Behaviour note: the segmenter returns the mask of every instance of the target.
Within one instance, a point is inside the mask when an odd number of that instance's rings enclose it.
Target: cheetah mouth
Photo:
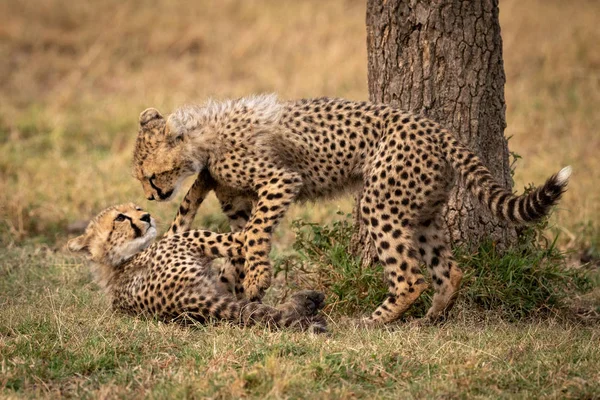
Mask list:
[[[133,240],[137,243],[137,251],[141,251],[149,247],[156,237],[157,235],[157,230],[154,224],[150,224],[143,235]]]
[[[150,221],[145,224],[146,229],[143,231],[143,227],[139,227],[132,223],[132,227],[134,230],[134,240],[140,240],[149,242],[153,240],[157,235],[156,221],[151,217]]]
[[[148,238],[151,240],[154,239],[157,235],[156,221],[152,217],[143,237]]]
[[[148,181],[149,183],[156,193],[156,196],[152,196],[152,198],[157,200],[160,201],[166,201],[170,199],[174,192],[174,189],[168,190],[169,191],[164,191],[153,182],[154,178],[150,178]]]
[[[176,181],[175,186],[171,189],[167,191],[163,191],[157,190],[157,194],[158,196],[157,200],[161,202],[167,202],[173,199],[178,192],[181,187],[183,182],[188,175],[183,175]]]
[[[170,200],[174,193],[174,190],[171,190],[166,192],[158,191],[157,190],[158,200],[161,201],[166,201]]]
[[[113,252],[113,263],[116,265],[124,261],[129,259],[135,255],[149,247],[153,242],[158,233],[153,220],[148,226],[144,234],[133,239],[115,248]]]

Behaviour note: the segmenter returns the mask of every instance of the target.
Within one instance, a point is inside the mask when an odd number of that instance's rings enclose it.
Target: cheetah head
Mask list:
[[[149,214],[133,203],[129,203],[110,207],[102,211],[91,221],[83,234],[69,241],[68,246],[69,250],[87,254],[88,258],[99,264],[112,266],[116,266],[133,256],[150,245],[156,236],[157,232],[155,221]]]
[[[133,167],[134,176],[141,182],[146,196],[148,200],[168,201],[174,196],[185,178],[199,172],[203,166],[199,165],[197,160],[192,159],[188,156],[189,138],[177,129],[173,129],[170,120],[166,120],[156,109],[150,108],[142,112],[139,119],[139,130],[134,150]]]

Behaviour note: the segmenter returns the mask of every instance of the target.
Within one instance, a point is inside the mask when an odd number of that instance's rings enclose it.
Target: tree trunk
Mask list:
[[[440,123],[452,131],[479,156],[498,181],[508,187],[512,184],[507,143],[504,134],[505,125],[504,74],[497,0],[368,0],[366,13],[370,101],[384,103],[421,114]],[[452,244],[476,245],[483,237],[490,237],[502,248],[512,244],[516,236],[514,229],[499,221],[466,190],[460,181],[452,194],[444,214]],[[364,228],[360,226],[360,210],[355,206],[355,221],[357,228],[353,239],[354,249],[360,249],[365,263],[370,263],[376,254],[368,236]]]

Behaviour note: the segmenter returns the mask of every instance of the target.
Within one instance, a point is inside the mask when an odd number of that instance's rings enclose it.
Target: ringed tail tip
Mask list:
[[[572,173],[572,167],[570,166],[566,166],[559,171],[556,177],[557,184],[564,186],[567,184],[570,177]]]

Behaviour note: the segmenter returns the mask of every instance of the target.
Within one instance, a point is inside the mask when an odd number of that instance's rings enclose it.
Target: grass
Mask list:
[[[296,240],[293,246],[293,253],[275,258],[274,269],[275,277],[282,276],[285,287],[289,290],[297,290],[303,287],[312,287],[325,293],[328,298],[328,310],[340,314],[350,315],[365,314],[382,302],[386,295],[386,289],[383,283],[383,268],[379,265],[375,265],[371,268],[362,268],[360,257],[351,254],[348,250],[353,230],[349,215],[344,219],[333,222],[331,226],[312,223],[296,220],[292,222],[291,226],[296,236]]]
[[[11,16],[0,29],[0,230],[2,243],[19,242],[42,236],[47,243],[62,242],[64,228],[73,220],[88,218],[107,204],[134,200],[146,206],[167,224],[177,206],[148,204],[130,175],[129,167],[138,112],[151,105],[166,112],[183,103],[203,100],[209,97],[234,97],[256,92],[277,92],[283,99],[327,95],[359,99],[367,99],[364,6],[363,1],[302,1],[281,6],[272,0],[250,3],[226,0],[219,7],[159,0],[150,7],[140,7],[137,2],[86,2],[66,8],[57,0],[38,0],[31,2],[8,0],[0,3],[0,11]],[[506,73],[507,137],[511,137],[511,150],[523,156],[516,164],[515,187],[518,191],[531,182],[540,183],[550,174],[570,163],[574,169],[572,183],[553,222],[562,233],[560,245],[584,251],[593,240],[582,232],[583,227],[592,224],[597,236],[600,211],[600,192],[589,190],[600,178],[595,150],[600,144],[596,128],[600,122],[596,108],[600,95],[599,62],[595,45],[600,32],[595,20],[598,4],[582,0],[567,4],[558,0],[521,2],[506,0],[500,8]],[[295,206],[288,222],[308,213],[314,222],[331,222],[334,209],[351,210],[350,196],[312,209]],[[279,241],[284,247],[294,241],[288,230],[280,232]],[[203,216],[217,212],[215,200],[206,204]],[[570,24],[560,23],[566,17]]]
[[[512,397],[593,398],[600,396],[598,327],[581,319],[564,318],[553,311],[539,319],[539,303],[533,302],[526,316],[512,314],[522,303],[503,311],[489,298],[558,295],[574,286],[552,286],[562,280],[542,281],[535,273],[539,254],[518,254],[499,260],[491,247],[477,254],[462,254],[461,263],[471,270],[463,298],[451,320],[443,326],[422,326],[410,322],[379,330],[357,330],[347,320],[367,310],[378,299],[379,271],[360,271],[339,242],[325,254],[338,275],[329,276],[331,335],[318,337],[288,332],[270,332],[219,325],[189,329],[112,314],[81,261],[62,251],[71,222],[87,219],[109,204],[135,200],[168,225],[175,212],[176,201],[167,205],[146,202],[129,169],[138,113],[150,105],[166,112],[183,103],[238,96],[259,92],[277,92],[283,99],[327,95],[359,99],[367,98],[364,2],[355,0],[286,2],[223,0],[218,7],[207,2],[153,1],[151,7],[136,0],[125,2],[115,0],[68,3],[58,0],[0,1],[0,12],[6,16],[0,29],[0,397],[212,397],[303,398]],[[506,73],[507,129],[511,150],[523,156],[516,162],[515,189],[540,182],[566,164],[573,165],[574,174],[567,193],[551,220],[545,236],[558,238],[553,248],[568,253],[570,266],[597,271],[600,245],[600,166],[599,149],[600,59],[597,49],[600,27],[596,20],[600,7],[595,1],[530,0],[502,0],[500,7]],[[299,218],[322,230],[344,220],[336,212],[350,213],[353,199],[347,198],[295,207],[276,234],[275,255],[280,261],[293,254],[302,257],[291,222]],[[196,225],[222,230],[224,221],[212,196],[201,211]],[[598,307],[600,278],[592,273],[590,294],[568,294],[582,310]],[[516,288],[543,282],[538,292],[512,293],[491,278],[503,273],[521,282]],[[288,273],[290,285],[308,287],[310,275]],[[286,295],[279,284],[270,294],[272,300]],[[482,298],[484,290],[494,291],[493,296]]]
[[[455,257],[464,273],[461,292],[457,307],[464,312],[474,309],[484,312],[492,312],[497,316],[510,321],[518,321],[552,314],[575,318],[573,299],[589,293],[594,287],[595,268],[574,268],[568,265],[566,254],[556,247],[556,240],[549,243],[542,233],[546,225],[545,221],[522,232],[517,245],[502,253],[497,252],[492,241],[481,243],[475,251],[469,252],[466,246],[454,250]],[[369,268],[363,268],[360,258],[348,252],[353,231],[350,214],[344,219],[325,225],[304,222],[300,220],[293,221],[292,228],[296,236],[292,254],[278,257],[275,263],[275,276],[283,275],[284,288],[296,290],[305,287],[312,287],[325,293],[329,300],[326,310],[336,315],[361,315],[373,310],[386,297],[387,289],[382,280],[383,268],[377,264]],[[409,318],[424,316],[431,303],[433,292],[431,287],[405,315]],[[600,316],[600,301],[597,306],[588,310],[590,314]]]
[[[383,398],[432,397],[517,397],[592,398],[600,392],[600,375],[596,367],[600,359],[598,327],[565,323],[555,319],[510,323],[493,315],[476,317],[464,312],[442,327],[405,324],[374,330],[355,329],[350,323],[334,319],[331,334],[318,336],[289,332],[266,332],[260,328],[241,329],[225,325],[190,328],[116,315],[107,310],[106,300],[95,286],[90,284],[87,269],[77,260],[39,246],[10,249],[2,254],[0,290],[3,294],[0,312],[0,396],[23,395],[29,397],[123,397],[182,398],[187,397],[324,398],[374,397]]]

